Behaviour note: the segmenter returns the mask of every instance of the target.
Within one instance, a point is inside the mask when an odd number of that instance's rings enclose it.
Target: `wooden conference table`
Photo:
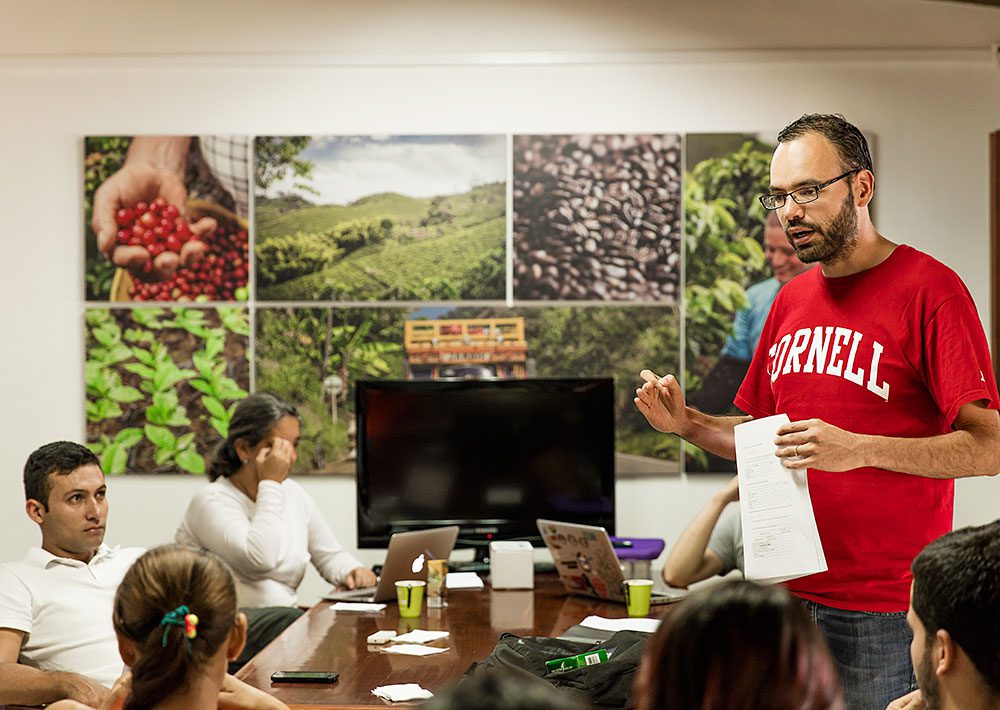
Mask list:
[[[355,708],[390,705],[370,693],[377,686],[401,683],[416,683],[436,694],[456,682],[474,661],[485,659],[495,647],[501,633],[507,631],[521,635],[558,636],[591,614],[612,618],[626,617],[626,606],[574,595],[569,597],[555,574],[541,574],[535,576],[536,589],[522,591],[492,590],[488,584],[480,590],[449,590],[447,608],[429,609],[425,604],[419,619],[401,619],[394,602],[378,613],[334,612],[330,602],[320,601],[239,671],[237,678],[272,694],[287,704],[300,707],[327,706]],[[402,633],[415,629],[448,630],[449,637],[429,645],[449,648],[445,653],[421,657],[385,654],[379,646],[368,646],[367,637],[378,630],[389,629]],[[339,681],[333,685],[271,684],[270,676],[275,670],[339,671]],[[650,615],[660,615],[665,607],[654,608]]]

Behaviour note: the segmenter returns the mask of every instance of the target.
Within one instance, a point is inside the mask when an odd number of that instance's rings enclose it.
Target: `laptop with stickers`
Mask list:
[[[579,524],[538,519],[537,523],[540,533],[554,560],[556,569],[567,592],[585,595],[625,604],[623,585],[625,578],[608,534],[604,528]],[[678,601],[687,595],[687,590],[664,589],[653,589],[650,605],[666,604]]]

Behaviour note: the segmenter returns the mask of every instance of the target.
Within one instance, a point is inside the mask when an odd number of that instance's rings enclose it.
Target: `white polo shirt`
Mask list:
[[[123,671],[124,665],[120,657],[112,621],[114,595],[125,573],[134,561],[146,551],[142,548],[110,548],[103,543],[89,563],[55,556],[40,548],[31,548],[23,561],[0,564],[0,627],[25,632],[19,658],[20,663],[48,671],[64,671],[78,673],[110,687]]]

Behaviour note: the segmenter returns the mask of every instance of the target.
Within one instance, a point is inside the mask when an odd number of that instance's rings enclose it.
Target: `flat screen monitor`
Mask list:
[[[542,547],[535,520],[542,518],[604,526],[613,535],[615,526],[614,427],[613,379],[609,378],[432,381],[360,381],[356,382],[358,543],[361,548],[385,548],[391,533],[442,525],[459,525],[459,547],[484,547],[492,540],[525,540]]]

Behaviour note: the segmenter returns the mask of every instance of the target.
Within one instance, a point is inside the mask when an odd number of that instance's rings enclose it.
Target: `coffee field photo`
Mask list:
[[[506,187],[506,136],[355,136],[257,137],[255,173],[256,277],[257,298],[268,301],[499,300],[505,297]]]

